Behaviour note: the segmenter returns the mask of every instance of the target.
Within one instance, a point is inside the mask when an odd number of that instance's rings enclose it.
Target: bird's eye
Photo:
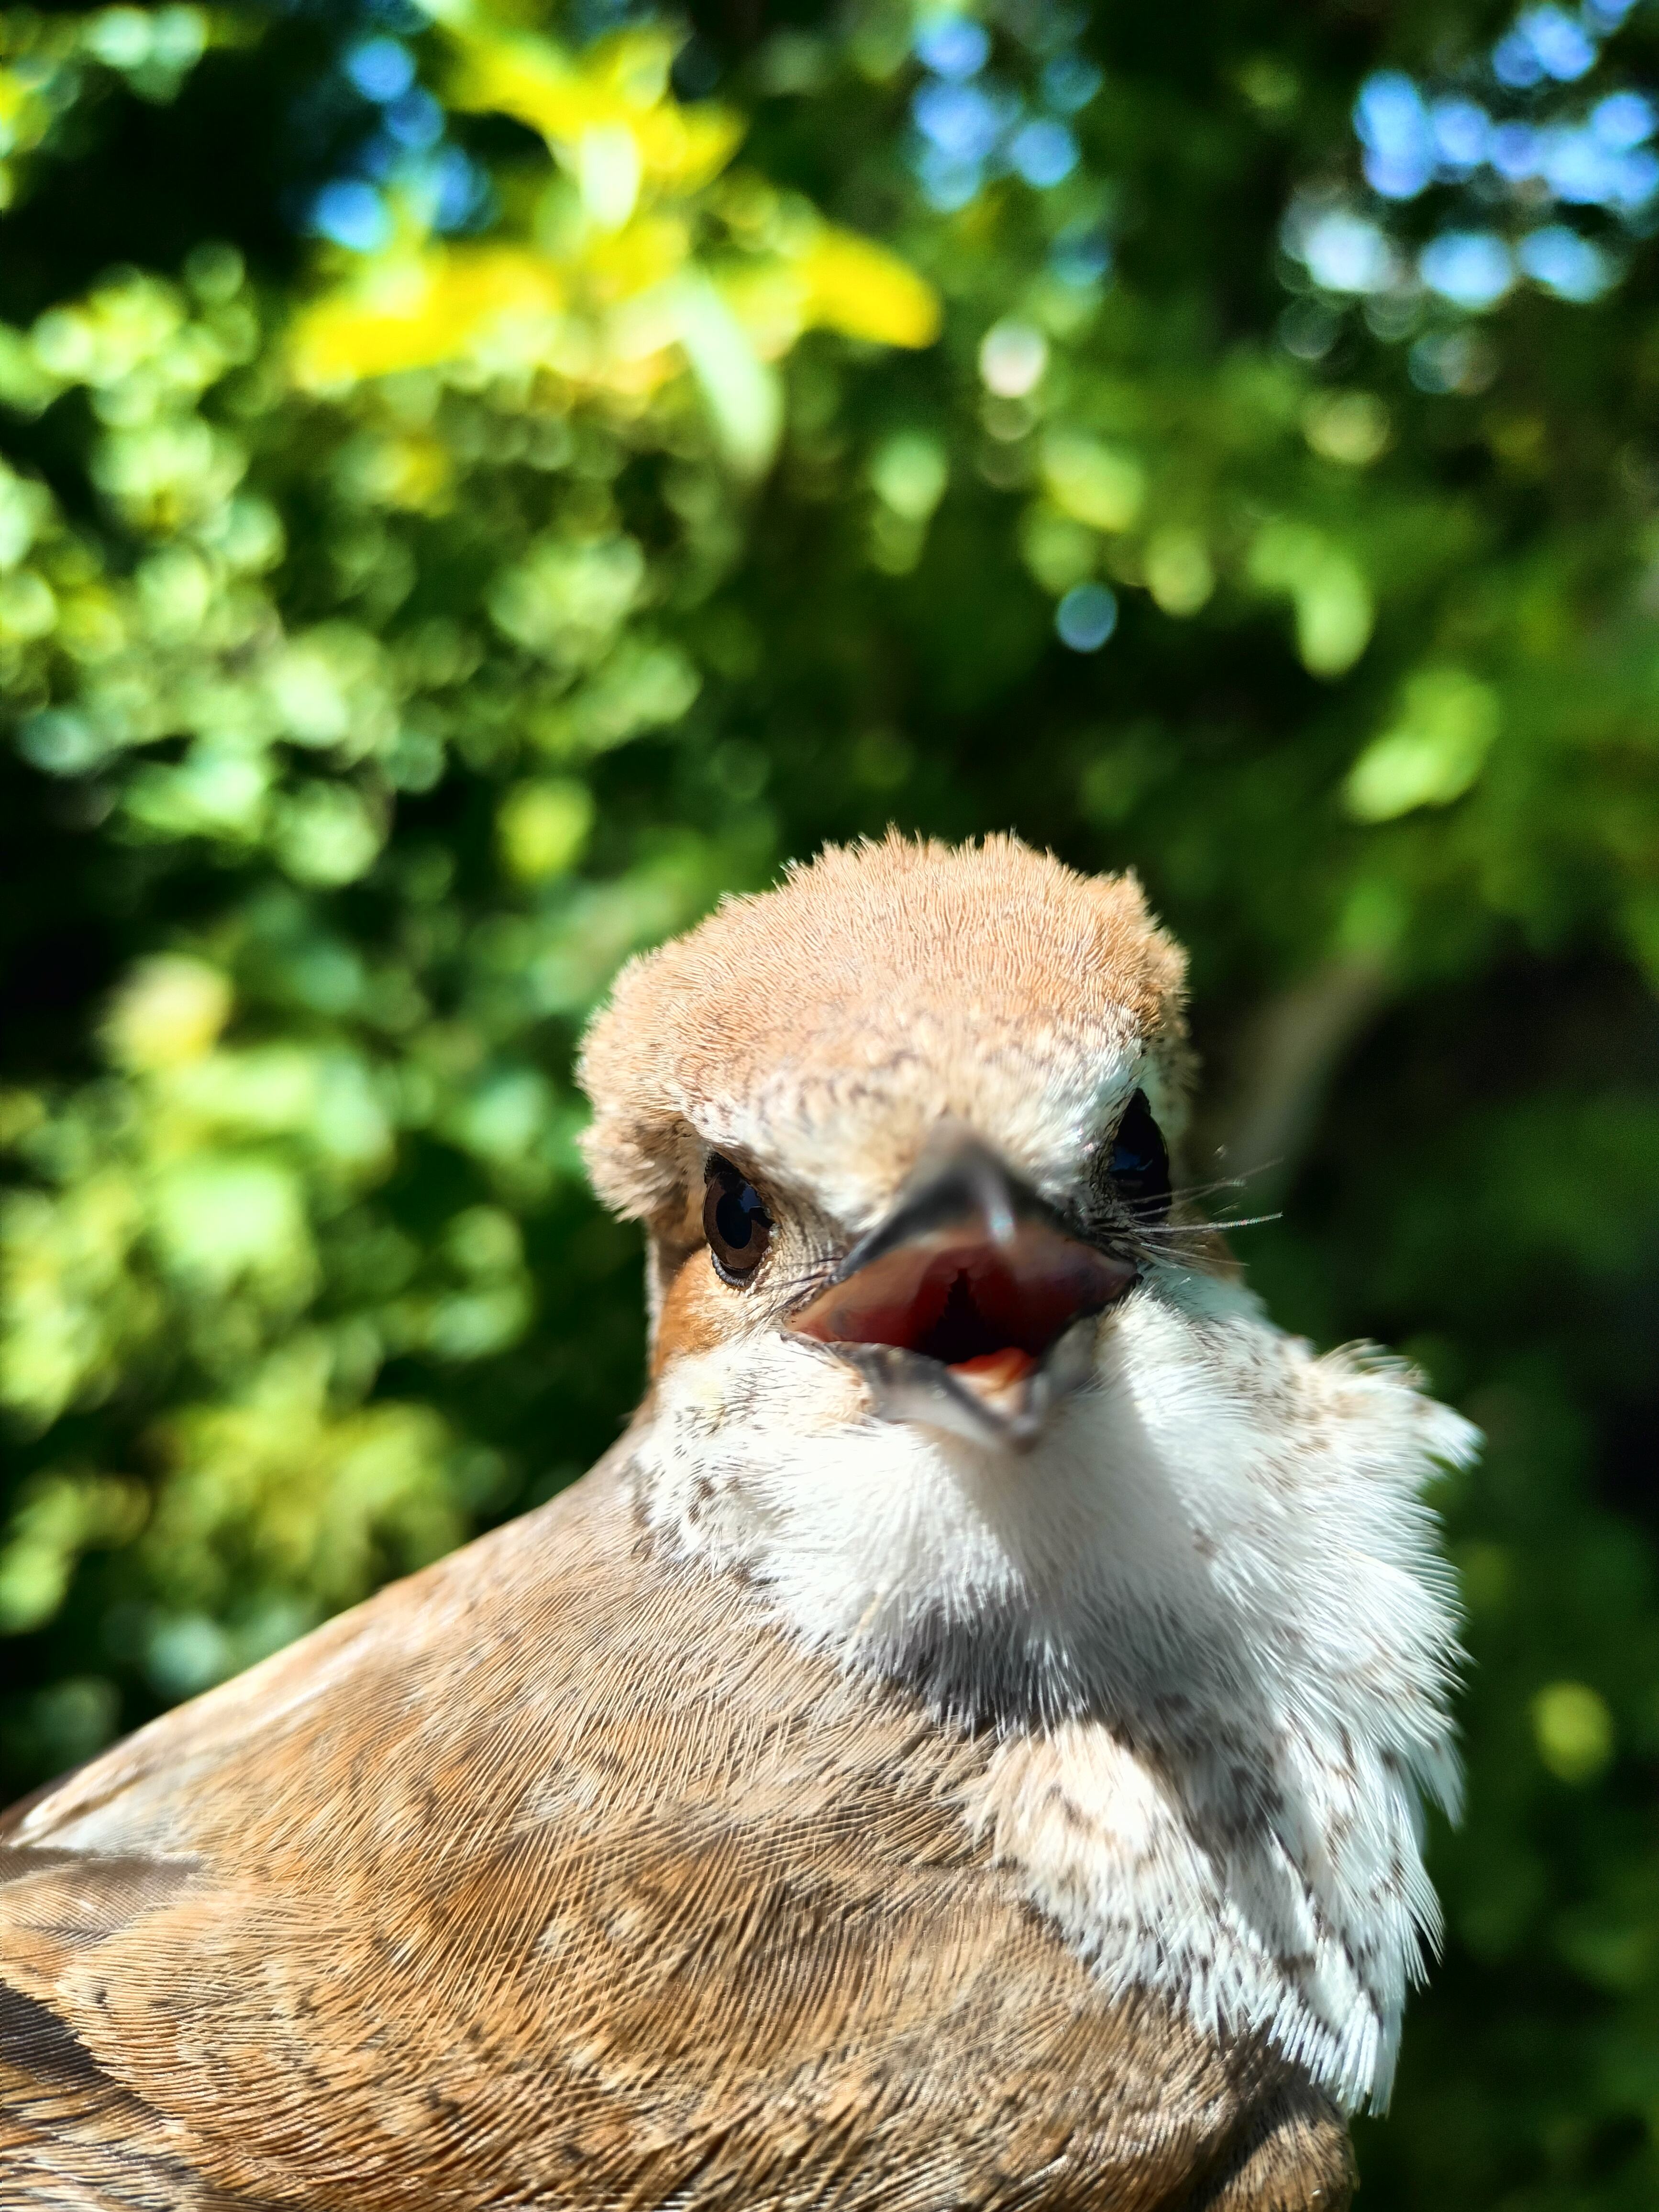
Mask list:
[[[1143,1092],[1136,1091],[1126,1107],[1111,1144],[1109,1171],[1114,1186],[1137,1222],[1160,1222],[1168,1212],[1172,1196],[1168,1149]]]
[[[709,1164],[703,1212],[703,1226],[715,1271],[725,1282],[738,1287],[751,1279],[769,1244],[773,1224],[757,1191],[731,1164],[715,1157]]]

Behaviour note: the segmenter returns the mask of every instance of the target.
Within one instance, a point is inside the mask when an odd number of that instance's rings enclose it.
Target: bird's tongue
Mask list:
[[[1037,1224],[1023,1223],[1004,1242],[936,1232],[892,1249],[823,1293],[793,1323],[799,1332],[825,1340],[891,1346],[925,1355],[988,1387],[1008,1386],[1028,1374],[1074,1320],[1114,1302],[1133,1274],[1129,1264]]]
[[[974,1382],[984,1390],[994,1393],[1012,1388],[1034,1371],[1038,1364],[1035,1355],[1014,1346],[953,1364],[954,1371],[959,1376]]]

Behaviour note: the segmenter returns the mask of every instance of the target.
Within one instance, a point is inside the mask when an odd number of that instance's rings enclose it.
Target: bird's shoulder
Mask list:
[[[156,1720],[0,1816],[0,1845],[27,1844],[92,1852],[235,1855],[247,1842],[250,1805],[271,1814],[370,1787],[376,1796],[417,1747],[438,1772],[537,1703],[547,1721],[568,1723],[586,1705],[603,1702],[612,1687],[599,1668],[569,1663],[575,1653],[593,1656],[595,1626],[641,1596],[644,1544],[614,1456],[554,1500],[384,1590],[237,1677]],[[425,1813],[450,1810],[428,1796]]]
[[[677,1565],[647,1539],[616,1466],[94,1761],[13,1821],[0,1887],[0,1971],[13,2008],[0,2027],[0,2176],[21,2176],[8,2204],[218,2208],[560,2203],[932,2208],[939,2205],[1294,2208],[1337,2204],[1346,2140],[1329,2106],[1292,2080],[1262,2051],[1217,2045],[1160,2000],[1108,1996],[963,1815],[987,1748],[799,1645],[737,1580]]]

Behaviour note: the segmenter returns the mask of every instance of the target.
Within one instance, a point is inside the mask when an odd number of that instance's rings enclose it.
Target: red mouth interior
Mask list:
[[[1011,1376],[1028,1371],[1075,1320],[1113,1303],[1133,1278],[1129,1264],[1036,1224],[1023,1224],[1008,1243],[929,1238],[896,1249],[823,1294],[794,1324],[798,1330],[824,1340],[886,1345],[915,1352],[955,1368],[1007,1370]]]

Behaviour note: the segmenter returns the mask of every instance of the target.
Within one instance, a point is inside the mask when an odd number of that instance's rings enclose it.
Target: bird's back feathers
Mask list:
[[[14,1818],[0,1860],[0,2203],[54,2212],[331,2212],[526,2206],[935,2210],[943,2207],[1285,2209],[1346,2203],[1350,2166],[1342,2123],[1323,2096],[1259,2042],[1212,2042],[1164,1999],[1110,1999],[963,1814],[991,1747],[932,1724],[901,1692],[842,1670],[786,1638],[741,1586],[670,1564],[643,1534],[621,1473],[603,1468],[561,1500],[412,1580],[102,1757]]]

